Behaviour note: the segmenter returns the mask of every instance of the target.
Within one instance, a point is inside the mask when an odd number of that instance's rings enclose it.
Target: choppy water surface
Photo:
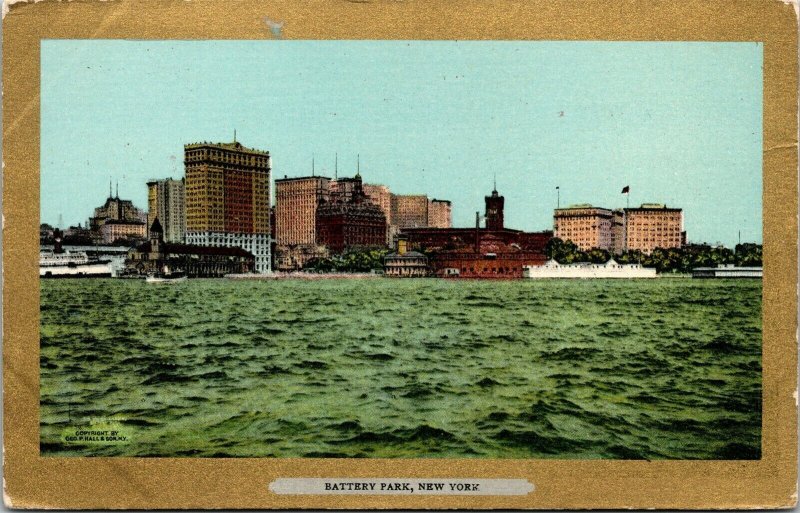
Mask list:
[[[361,280],[237,282],[225,280],[192,280],[171,287],[126,280],[42,280],[41,286],[41,450],[44,455],[259,457],[443,457],[673,459],[748,459],[760,457],[761,393],[761,282],[745,280],[515,281],[507,282],[375,279]],[[111,420],[128,437],[124,443],[70,442],[63,434]]]

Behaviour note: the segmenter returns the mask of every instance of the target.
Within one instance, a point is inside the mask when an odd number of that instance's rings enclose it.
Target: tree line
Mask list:
[[[629,250],[612,257],[621,264],[638,263],[645,267],[655,268],[660,273],[689,273],[693,269],[699,267],[715,267],[722,264],[732,264],[738,267],[762,266],[762,245],[750,243],[739,244],[732,250],[726,247],[703,244],[693,244],[678,248],[656,248],[649,256],[638,250]],[[553,237],[546,245],[546,254],[548,259],[553,259],[562,264],[585,262],[592,263],[606,263],[612,256],[608,251],[597,248],[582,252],[574,242]]]
[[[315,272],[334,272],[353,273],[377,271],[383,271],[383,258],[388,253],[388,249],[355,249],[347,251],[341,254],[323,258],[316,258],[309,261],[303,268],[304,271]]]

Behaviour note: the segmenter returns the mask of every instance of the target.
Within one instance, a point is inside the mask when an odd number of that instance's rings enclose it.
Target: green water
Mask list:
[[[174,285],[156,286],[133,280],[54,280],[41,282],[41,453],[56,456],[377,457],[594,458],[629,459],[752,459],[760,457],[761,395],[761,281],[752,280],[537,280],[500,282],[390,279],[250,282],[200,279]],[[70,438],[76,431],[114,429],[121,438],[113,441]]]

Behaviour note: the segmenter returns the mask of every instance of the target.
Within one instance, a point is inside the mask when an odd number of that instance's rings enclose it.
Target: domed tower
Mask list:
[[[495,184],[495,187],[490,196],[485,196],[485,208],[486,226],[487,230],[502,230],[504,227],[504,216],[503,212],[504,208],[504,197],[499,195]]]

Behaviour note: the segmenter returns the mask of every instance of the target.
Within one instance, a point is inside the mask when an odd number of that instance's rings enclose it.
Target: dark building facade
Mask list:
[[[381,208],[370,202],[363,190],[361,178],[359,174],[353,179],[352,190],[347,199],[333,197],[331,200],[321,200],[316,212],[316,243],[327,247],[331,253],[340,253],[352,247],[382,247],[386,245],[386,232],[387,228],[386,217]]]
[[[164,242],[163,230],[157,217],[150,228],[149,241],[129,251],[125,264],[127,274],[145,275],[160,272],[183,272],[190,277],[222,277],[227,274],[237,274],[255,271],[255,256],[239,247],[203,246]]]
[[[485,206],[486,228],[489,230],[503,230],[504,226],[504,197],[499,195],[495,187],[490,196],[485,196]]]

